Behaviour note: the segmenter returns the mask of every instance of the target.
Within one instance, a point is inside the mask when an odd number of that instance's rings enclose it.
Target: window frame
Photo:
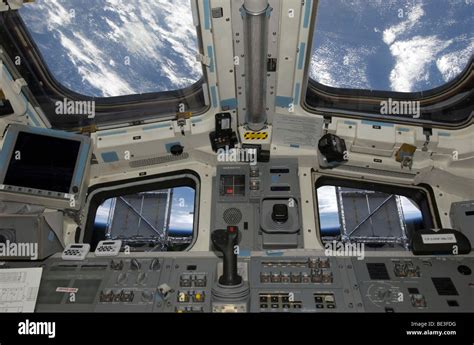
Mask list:
[[[313,172],[313,184],[315,221],[317,228],[317,235],[321,244],[324,245],[323,237],[321,233],[321,224],[319,208],[318,195],[317,190],[321,187],[326,186],[343,187],[360,189],[377,191],[390,194],[394,194],[406,197],[417,203],[420,209],[422,216],[423,226],[430,228],[440,228],[442,223],[440,218],[433,191],[430,185],[425,184],[409,185],[403,185],[387,182],[372,181],[367,179],[363,180],[352,178],[348,178],[336,177],[327,175],[317,176]]]
[[[427,127],[453,128],[463,128],[474,123],[474,56],[471,56],[470,60],[463,71],[455,78],[449,82],[435,88],[419,92],[401,92],[358,89],[338,88],[324,85],[315,81],[309,77],[315,31],[318,12],[318,1],[314,1],[312,7],[312,14],[309,28],[308,47],[305,53],[305,62],[304,77],[300,103],[303,109],[311,113],[332,117],[344,117],[348,118],[376,120],[387,122],[420,125]],[[419,119],[415,119],[406,116],[380,115],[380,102],[389,99],[405,101],[420,101],[421,115]],[[423,111],[422,107],[429,107],[433,109]],[[449,119],[445,114],[449,113]]]
[[[19,73],[26,81],[29,89],[44,112],[53,128],[71,130],[101,126],[120,125],[137,125],[152,120],[170,120],[174,119],[181,103],[187,106],[186,111],[192,112],[194,116],[204,114],[210,107],[207,95],[207,69],[202,65],[202,78],[192,85],[186,88],[178,90],[119,96],[111,97],[92,97],[80,94],[69,89],[57,81],[44,61],[38,48],[25,25],[18,11],[8,11],[0,13],[0,45],[10,57],[20,57],[22,62],[20,65],[15,65]],[[89,119],[84,116],[63,116],[55,114],[55,101],[61,101],[65,98],[74,101],[95,101],[96,107],[96,115],[94,119]],[[198,53],[203,53],[203,43],[200,23],[196,28],[198,42]]]
[[[92,245],[95,220],[97,211],[100,206],[105,200],[122,195],[179,187],[189,187],[194,189],[194,206],[192,240],[188,247],[182,250],[182,252],[191,250],[198,238],[200,202],[200,193],[201,183],[198,174],[191,170],[177,171],[159,175],[152,175],[142,178],[116,181],[108,183],[95,185],[89,189],[85,206],[85,221],[75,234],[75,242],[88,243]]]

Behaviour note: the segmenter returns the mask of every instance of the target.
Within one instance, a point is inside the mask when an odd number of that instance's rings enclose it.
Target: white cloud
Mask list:
[[[401,196],[401,202],[404,215],[409,218],[415,216],[421,216],[421,212],[419,208],[409,199],[405,197]]]
[[[463,71],[470,59],[473,54],[474,50],[474,40],[471,39],[471,42],[466,48],[448,53],[443,55],[436,60],[436,65],[438,69],[442,75],[444,81],[448,82],[456,77]]]
[[[95,217],[96,222],[101,223],[106,223],[109,217],[110,212],[111,204],[112,199],[107,199],[103,204],[98,207],[96,214],[96,219]]]
[[[198,80],[203,72],[195,57],[197,53],[196,30],[194,26],[188,0],[183,0],[170,2],[162,0],[151,2],[144,2],[140,1],[137,5],[133,6],[126,2],[117,0],[108,0],[104,10],[119,17],[120,21],[104,18],[110,30],[107,34],[108,38],[116,42],[127,42],[126,47],[131,56],[132,62],[135,56],[150,60],[161,70],[162,77],[167,78],[176,89],[188,86]]]
[[[368,57],[374,53],[375,49],[362,46],[354,47],[349,44],[336,43],[333,41],[328,40],[318,49],[317,53],[312,55],[310,69],[309,73],[311,78],[326,86],[347,88],[370,89],[371,87],[368,77]]]
[[[317,53],[312,55],[310,69],[309,73],[311,78],[324,85],[334,87],[339,87],[339,84],[333,74],[336,70],[334,69],[335,65],[334,61],[330,57],[325,54],[327,51],[327,47],[322,47]]]
[[[402,92],[412,92],[416,83],[422,81],[426,81],[430,78],[428,69],[429,65],[435,61],[437,55],[451,44],[453,40],[444,41],[439,39],[435,36],[430,36],[424,37],[420,36],[416,36],[408,40],[395,42],[390,47],[390,51],[395,60],[395,65],[391,72],[389,77],[392,90]]]
[[[192,227],[194,220],[194,216],[191,212],[183,210],[179,210],[175,207],[172,212],[171,215],[169,225],[170,229],[176,230],[193,228]]]
[[[91,1],[91,6],[74,6],[74,1],[46,0],[39,0],[34,4],[26,6],[21,13],[29,29],[34,35],[45,34],[45,36],[35,37],[48,65],[58,80],[73,90],[91,95],[106,96],[115,96],[139,93],[180,89],[191,85],[202,77],[202,66],[196,61],[197,47],[197,31],[194,25],[189,0],[157,0],[153,1],[119,0]],[[83,84],[78,83],[75,74],[79,74]],[[94,88],[100,91],[90,90]]]
[[[40,13],[43,15],[33,16],[28,16],[28,26],[36,32],[43,33],[63,27],[70,24],[73,18],[74,12],[71,12],[64,7],[60,1],[56,0],[49,0],[47,1],[38,1],[37,3],[27,6],[34,6],[34,13]]]
[[[396,25],[392,26],[387,29],[383,30],[383,40],[387,45],[391,45],[397,38],[399,36],[403,34],[408,30],[412,29],[418,22],[420,18],[424,15],[424,11],[422,7],[421,3],[413,6],[409,11],[407,15],[407,19],[403,21]]]
[[[69,58],[76,67],[79,74],[83,80],[101,91],[105,97],[126,94],[132,94],[136,92],[132,86],[111,69],[108,60],[105,59],[101,50],[91,41],[84,37],[79,33],[75,32],[72,39],[60,32],[60,37],[61,43],[67,52]]]
[[[337,199],[336,195],[336,191],[334,186],[322,186],[317,189],[317,196],[319,211],[321,213],[337,213],[338,211]]]

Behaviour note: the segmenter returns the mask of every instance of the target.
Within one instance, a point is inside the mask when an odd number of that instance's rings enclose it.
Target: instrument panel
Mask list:
[[[239,273],[250,287],[250,293],[244,300],[245,308],[233,308],[233,303],[226,303],[225,308],[215,309],[212,304],[217,303],[213,290],[222,271],[221,260],[216,257],[167,257],[155,258],[118,256],[112,259],[88,257],[85,261],[65,262],[57,258],[50,258],[45,264],[36,308],[37,312],[207,312],[215,311],[234,312],[454,312],[472,312],[474,258],[463,257],[389,258],[371,257],[367,259],[326,257],[315,253],[300,256],[266,256],[240,257],[238,261]]]

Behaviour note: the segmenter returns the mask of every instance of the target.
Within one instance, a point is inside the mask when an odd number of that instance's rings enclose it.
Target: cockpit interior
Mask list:
[[[215,0],[143,1],[131,0],[0,0],[0,313],[93,313],[239,313],[333,314],[406,313],[472,313],[474,309],[474,255],[471,247],[474,242],[474,92],[474,1]]]

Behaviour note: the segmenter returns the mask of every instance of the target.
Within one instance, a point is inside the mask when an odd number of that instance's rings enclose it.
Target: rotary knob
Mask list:
[[[144,290],[141,295],[141,298],[143,302],[149,302],[153,301],[154,295],[154,293],[153,292],[148,290]]]
[[[150,270],[155,271],[160,269],[161,267],[161,265],[159,259],[155,258],[151,261],[150,266]]]
[[[382,289],[377,292],[377,294],[378,298],[383,301],[389,301],[391,297],[392,294],[390,290],[386,289]]]
[[[130,263],[130,266],[131,270],[140,270],[141,268],[141,264],[137,259],[133,258]]]
[[[121,285],[125,284],[125,283],[127,279],[127,274],[122,272],[123,273],[120,273],[117,277],[117,284],[121,284]]]
[[[142,272],[140,272],[137,277],[137,284],[143,285],[145,282],[147,278],[147,277],[146,273]]]

